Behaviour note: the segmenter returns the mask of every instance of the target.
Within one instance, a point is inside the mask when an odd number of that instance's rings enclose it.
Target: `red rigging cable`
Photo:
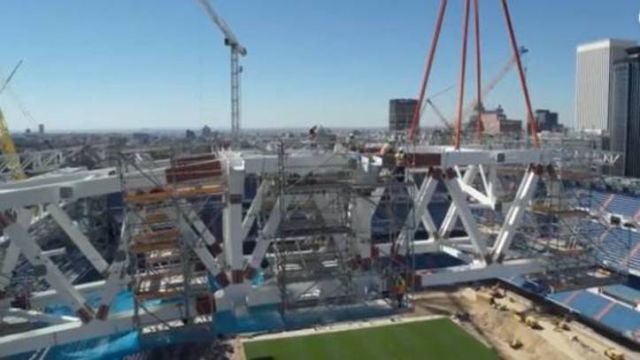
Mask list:
[[[519,48],[516,40],[511,18],[510,12],[508,7],[507,0],[501,0],[504,15],[508,30],[509,36],[514,58],[515,58],[518,70],[521,85],[525,101],[528,118],[528,125],[530,134],[532,137],[534,147],[539,148],[539,140],[537,132],[537,124],[533,114],[528,88],[521,60]]]
[[[481,139],[482,127],[481,119],[483,110],[482,103],[482,74],[481,59],[480,36],[480,29],[479,4],[479,0],[474,0],[474,16],[475,38],[476,66],[476,81],[477,101],[476,105],[477,109],[476,130],[476,136],[479,141]]]
[[[408,134],[408,141],[413,142],[418,131],[422,107],[424,103],[427,87],[435,56],[448,1],[441,0],[440,7],[430,48],[420,88],[417,105],[414,111]],[[528,128],[533,144],[536,148],[540,147],[537,131],[537,124],[533,112],[528,88],[522,64],[521,53],[516,40],[507,0],[501,0],[502,7],[507,26],[514,61],[518,68],[519,78],[526,106]],[[463,115],[462,104],[464,96],[464,82],[466,66],[469,14],[471,4],[470,0],[465,0],[465,4],[463,24],[463,35],[462,58],[458,99],[458,112],[455,126],[454,143],[456,149],[460,148]],[[474,0],[474,18],[477,88],[477,98],[475,104],[477,113],[476,132],[479,139],[483,130],[481,121],[482,105],[482,96],[487,94],[482,90],[482,79],[480,27],[479,0]],[[495,85],[492,81],[490,89]]]
[[[457,151],[460,148],[461,134],[463,110],[466,67],[467,49],[469,14],[470,0],[465,0],[463,20],[462,41],[462,50],[461,59],[460,78],[457,111],[457,117],[455,127],[455,139],[454,146]]]
[[[448,0],[441,0],[440,6],[435,29],[432,39],[430,48],[421,85],[419,92],[418,101],[414,112],[409,130],[408,139],[411,143],[413,141],[419,127],[421,107],[424,101],[426,90],[434,59],[440,35]]]

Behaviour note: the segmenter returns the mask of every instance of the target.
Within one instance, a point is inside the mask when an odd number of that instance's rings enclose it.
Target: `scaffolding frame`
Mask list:
[[[211,313],[215,307],[210,285],[208,268],[203,263],[201,255],[193,250],[206,245],[202,235],[195,231],[192,214],[198,214],[208,204],[210,197],[221,195],[223,186],[218,179],[200,178],[197,170],[174,171],[181,167],[180,158],[189,154],[179,154],[173,149],[169,161],[169,170],[159,173],[155,169],[159,168],[152,156],[121,154],[119,170],[124,201],[123,216],[127,242],[125,247],[129,255],[129,265],[132,281],[130,286],[134,294],[134,324],[145,335],[174,328],[212,322]],[[182,309],[182,320],[169,322],[155,315],[156,323],[141,323],[141,314],[154,315],[149,306],[169,302],[177,303]],[[146,181],[137,181],[140,177]],[[195,180],[188,179],[195,175]]]

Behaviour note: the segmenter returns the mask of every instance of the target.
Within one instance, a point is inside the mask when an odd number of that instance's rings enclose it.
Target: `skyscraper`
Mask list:
[[[414,112],[418,102],[414,99],[390,99],[389,118],[389,131],[394,132],[399,132],[406,131],[409,127],[413,117]]]
[[[537,123],[537,127],[538,131],[550,131],[548,132],[562,131],[562,126],[558,122],[558,113],[545,109],[539,109],[535,111],[535,115]]]
[[[606,39],[600,41],[579,45],[577,49],[576,74],[576,122],[578,130],[598,130],[609,131],[611,116],[611,98],[612,90],[611,81],[613,74],[613,63],[625,57],[625,49],[634,46],[636,42],[624,40]]]
[[[626,58],[618,61],[614,64],[612,87],[611,145],[611,150],[624,154],[623,158],[614,167],[615,174],[633,177],[640,177],[640,47],[628,48]]]

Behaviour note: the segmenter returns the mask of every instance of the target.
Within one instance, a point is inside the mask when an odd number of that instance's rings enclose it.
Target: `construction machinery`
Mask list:
[[[0,108],[0,135],[1,149],[3,154],[10,157],[8,160],[8,166],[11,171],[11,179],[18,180],[26,178],[20,162],[19,156],[17,153],[16,148],[3,114]],[[0,96],[8,86],[15,74],[22,64],[22,60],[20,60],[0,88]]]
[[[238,140],[240,129],[240,75],[243,69],[239,63],[240,56],[247,56],[247,49],[241,44],[226,22],[219,16],[207,0],[199,0],[200,4],[204,7],[205,11],[213,23],[218,27],[225,37],[224,44],[230,48],[231,80],[231,127],[232,139],[234,143]]]
[[[531,315],[526,315],[526,313],[524,312],[514,312],[514,318],[523,323],[528,327],[535,330],[538,330],[543,329],[542,328],[537,318]]]
[[[604,351],[604,355],[608,358],[612,360],[625,360],[625,355],[621,352],[613,348],[609,348]]]
[[[554,331],[560,332],[565,331],[570,331],[570,327],[568,324],[568,320],[566,319],[554,319],[553,322],[554,327]]]
[[[509,345],[510,347],[515,350],[522,348],[523,344],[519,339],[515,338],[509,343]]]

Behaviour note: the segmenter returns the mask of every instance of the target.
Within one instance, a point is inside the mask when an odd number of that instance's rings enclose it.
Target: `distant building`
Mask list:
[[[405,131],[409,128],[418,102],[414,99],[390,99],[389,118],[389,131],[394,132],[401,132]]]
[[[563,130],[563,126],[559,124],[558,119],[558,113],[545,109],[540,109],[535,111],[535,115],[537,124],[537,131],[561,132]]]
[[[44,124],[39,124],[38,127],[38,134],[43,135],[45,133],[45,129]]]
[[[483,133],[487,135],[503,135],[519,137],[523,129],[521,120],[508,119],[502,107],[498,106],[495,110],[483,110],[481,120],[482,118],[482,125]],[[475,127],[477,117],[477,113],[470,117],[469,126]]]
[[[137,132],[132,134],[132,138],[138,143],[143,144],[148,144],[151,140],[153,135],[146,133]]]
[[[207,138],[212,136],[212,132],[211,128],[207,125],[206,125],[202,128],[201,133],[202,137],[203,137]]]
[[[621,161],[613,167],[615,175],[634,177],[640,177],[640,46],[627,49],[627,57],[614,63],[614,74],[612,84],[612,112],[610,136],[611,140],[611,150],[625,154]]]
[[[601,130],[608,131],[611,117],[611,98],[612,88],[611,84],[614,62],[625,57],[625,49],[634,46],[636,42],[624,40],[607,39],[599,41],[580,45],[577,48],[576,65],[576,101],[575,106],[576,122],[578,130]]]

